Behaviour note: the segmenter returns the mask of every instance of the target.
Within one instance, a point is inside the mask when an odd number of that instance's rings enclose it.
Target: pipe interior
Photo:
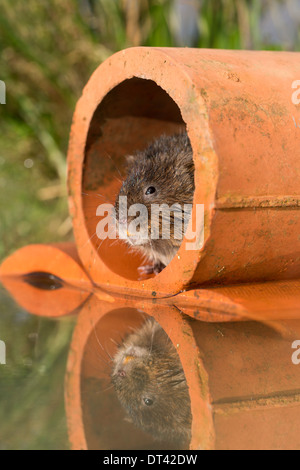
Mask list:
[[[153,81],[139,78],[132,78],[124,81],[109,92],[98,106],[91,121],[86,144],[85,157],[82,185],[82,201],[86,227],[92,244],[93,244],[95,257],[99,256],[109,269],[119,275],[131,280],[139,280],[138,268],[143,263],[140,255],[131,251],[126,243],[113,239],[100,240],[96,233],[96,226],[102,218],[96,215],[97,207],[103,203],[114,204],[123,180],[126,174],[126,167],[125,156],[146,148],[149,143],[163,134],[171,135],[185,129],[185,124],[182,118],[179,107],[167,93]]]

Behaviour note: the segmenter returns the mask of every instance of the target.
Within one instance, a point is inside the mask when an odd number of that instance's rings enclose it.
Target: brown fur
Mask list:
[[[175,203],[184,204],[192,204],[194,191],[194,166],[192,148],[187,133],[182,133],[171,136],[162,136],[156,140],[147,148],[127,158],[128,162],[128,175],[121,188],[119,196],[127,196],[128,206],[138,203],[143,204],[147,207],[149,215],[151,215],[151,204],[161,204],[165,203],[170,206]],[[157,239],[141,245],[133,245],[134,249],[140,250],[154,265],[164,267],[172,260],[182,241],[174,238],[174,214],[171,213],[171,240]],[[149,186],[153,186],[157,189],[155,194],[146,197],[145,192]],[[118,219],[118,197],[115,206]],[[148,230],[150,238],[151,227],[149,222]],[[160,233],[162,221],[160,217]]]

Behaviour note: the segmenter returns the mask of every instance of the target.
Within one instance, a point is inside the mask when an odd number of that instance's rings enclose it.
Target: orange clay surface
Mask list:
[[[32,313],[48,316],[64,315],[79,312],[68,361],[65,394],[70,443],[73,449],[115,449],[157,448],[157,443],[126,421],[110,384],[111,360],[116,351],[116,343],[142,323],[147,315],[154,317],[164,329],[177,349],[188,383],[193,416],[191,449],[235,449],[300,448],[298,435],[300,374],[291,360],[291,342],[300,336],[299,313],[299,281],[295,280],[225,287],[200,289],[165,298],[151,299],[107,293],[91,283],[78,262],[75,246],[51,246],[33,245],[19,250],[2,264],[0,271],[3,283],[18,303]],[[22,275],[43,270],[60,278],[63,282],[61,289],[48,291],[23,282]],[[50,257],[42,263],[40,258],[48,252]],[[183,317],[183,312],[191,317]]]
[[[154,448],[158,445],[123,419],[122,412],[110,388],[110,358],[116,350],[116,341],[141,324],[145,315],[153,316],[163,327],[177,349],[186,377],[191,398],[193,419],[191,449],[299,449],[300,377],[298,369],[291,361],[291,342],[300,337],[299,315],[300,309],[300,193],[299,189],[300,159],[299,137],[292,118],[300,118],[300,108],[291,102],[292,82],[300,76],[300,55],[296,53],[147,48],[136,48],[119,52],[102,64],[92,76],[77,104],[71,133],[68,158],[70,206],[74,227],[76,245],[35,245],[19,250],[0,266],[1,281],[20,305],[37,315],[56,316],[80,311],[71,346],[66,378],[66,405],[71,446],[75,449]],[[187,252],[185,239],[174,259],[158,276],[142,281],[137,281],[137,269],[142,260],[127,250],[124,244],[99,241],[95,235],[98,219],[96,210],[101,201],[113,203],[119,188],[125,155],[144,148],[150,140],[164,133],[170,134],[186,127],[193,147],[196,172],[194,202],[205,205],[205,242],[203,248]],[[62,288],[50,292],[21,281],[24,275],[42,271],[54,275],[63,280]]]
[[[78,252],[83,264],[95,283],[117,292],[125,291],[149,297],[178,293],[181,289],[207,285],[292,279],[300,276],[300,219],[299,215],[300,195],[299,187],[300,159],[299,130],[294,126],[293,117],[299,119],[300,107],[292,103],[292,84],[300,74],[300,53],[238,51],[168,48],[133,48],[117,53],[106,61],[95,71],[85,88],[75,110],[68,155],[70,207]],[[125,155],[144,148],[152,139],[164,133],[170,134],[186,127],[192,144],[195,164],[195,188],[194,204],[205,204],[205,242],[204,247],[187,252],[185,239],[173,260],[159,275],[145,281],[138,281],[137,267],[141,264],[141,259],[129,252],[125,244],[107,240],[102,243],[95,234],[99,219],[96,215],[97,206],[104,202],[113,203],[120,187],[120,173],[123,178]]]

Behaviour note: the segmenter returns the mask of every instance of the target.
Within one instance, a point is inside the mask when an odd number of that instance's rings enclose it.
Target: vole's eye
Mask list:
[[[150,406],[153,404],[153,400],[149,398],[144,398],[144,401],[145,405]]]
[[[155,193],[156,192],[156,188],[154,186],[150,186],[150,188],[149,186],[145,192],[145,195],[150,195]]]

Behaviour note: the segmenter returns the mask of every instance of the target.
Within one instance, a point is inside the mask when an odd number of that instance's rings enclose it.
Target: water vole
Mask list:
[[[142,326],[127,337],[119,348],[113,360],[112,381],[120,402],[135,425],[147,432],[159,441],[168,441],[181,446],[189,442],[191,435],[191,413],[189,392],[184,373],[176,349],[165,332],[155,320],[149,318]]]
[[[179,229],[175,222],[175,217],[183,218],[183,212],[170,212],[170,235],[168,239],[161,237],[162,232],[163,216],[159,216],[154,228],[150,210],[156,205],[166,204],[170,207],[175,204],[180,205],[183,210],[184,204],[192,204],[195,186],[194,181],[194,166],[192,149],[190,141],[186,131],[172,136],[162,136],[156,140],[144,150],[138,152],[134,155],[127,157],[128,165],[127,177],[123,183],[116,201],[115,206],[117,221],[119,217],[119,196],[126,196],[128,207],[137,204],[143,204],[147,209],[149,216],[146,226],[147,239],[141,235],[130,236],[128,232],[128,225],[133,218],[128,215],[126,221],[121,216],[118,225],[119,234],[126,231],[128,236],[126,241],[134,249],[140,251],[148,261],[149,265],[143,266],[139,269],[141,276],[153,273],[158,274],[173,258],[180,246],[184,232],[184,224]],[[157,230],[160,236],[158,240],[151,235],[153,229]],[[190,214],[185,214],[187,222]]]

